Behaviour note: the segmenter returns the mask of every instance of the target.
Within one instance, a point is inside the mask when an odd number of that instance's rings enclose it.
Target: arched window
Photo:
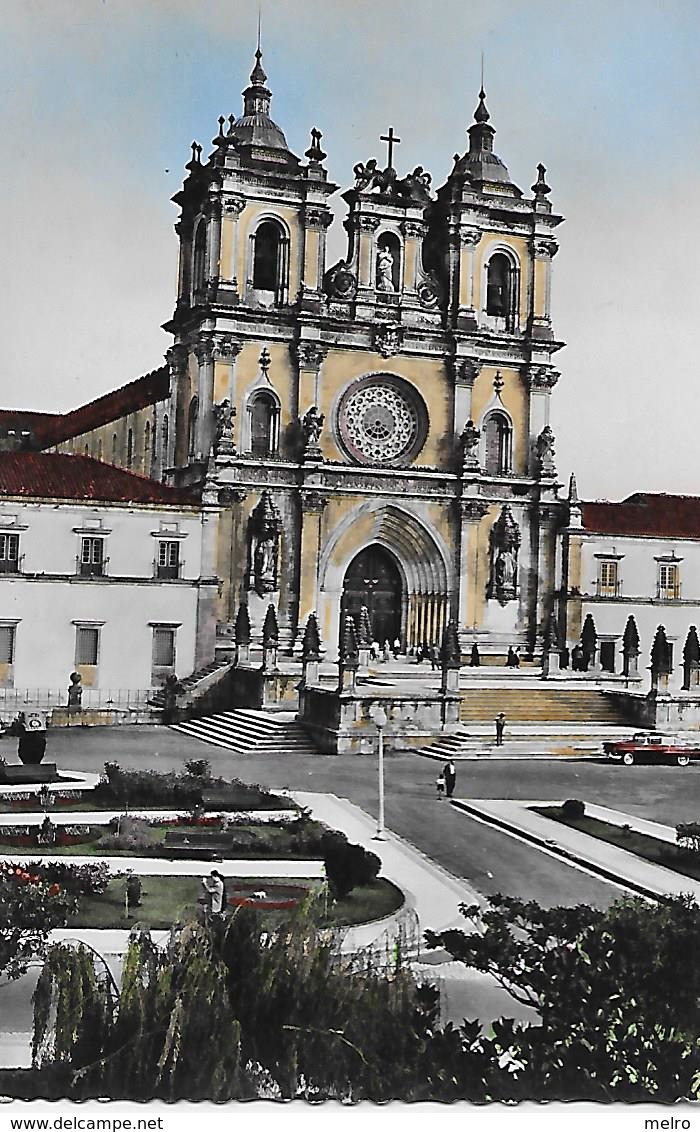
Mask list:
[[[193,255],[193,290],[195,297],[198,293],[203,291],[206,283],[206,223],[202,219],[198,225],[195,237]]]
[[[512,470],[512,427],[504,412],[494,411],[488,415],[482,427],[482,433],[484,449],[484,467],[486,474],[495,475],[506,474]]]
[[[127,467],[131,468],[133,464],[133,429],[129,428],[127,436],[127,455],[126,459]]]
[[[151,427],[150,422],[147,421],[144,429],[144,466],[143,470],[147,475],[149,473],[151,464]]]
[[[286,302],[288,283],[288,241],[280,225],[274,221],[268,220],[260,224],[253,237],[252,261],[252,286],[259,299],[277,305]]]
[[[195,395],[190,403],[188,418],[188,446],[187,451],[189,457],[194,457],[196,451],[197,433],[198,409],[198,399]]]
[[[389,293],[397,294],[400,289],[401,269],[401,242],[394,233],[386,232],[379,237],[377,244],[375,272],[376,280],[376,288],[380,295]]]
[[[115,432],[112,437],[112,463],[116,465],[118,462],[118,437]]]
[[[84,455],[89,457],[90,453],[89,444],[85,444],[84,449]]]
[[[486,305],[486,314],[503,320],[503,328],[510,331],[514,330],[517,324],[518,289],[517,285],[518,275],[517,268],[507,255],[499,252],[492,256],[487,268]]]
[[[279,410],[278,403],[272,395],[263,391],[254,395],[249,404],[251,452],[254,456],[264,457],[277,451],[279,435]]]
[[[101,438],[97,441],[97,459],[101,461],[103,460],[103,442]]]

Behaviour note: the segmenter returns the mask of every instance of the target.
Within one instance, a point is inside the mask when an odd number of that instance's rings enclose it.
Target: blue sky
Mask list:
[[[373,0],[263,0],[263,56],[273,94],[273,113],[296,152],[304,153],[311,125],[322,129],[330,176],[343,188],[352,182],[352,165],[384,151],[377,139],[391,123],[402,140],[395,162],[401,172],[421,163],[441,184],[457,150],[464,150],[478,90],[481,51],[486,54],[486,85],[497,151],[522,189],[530,188],[538,160],[546,164],[555,208],[564,213],[552,293],[556,329],[569,345],[556,358],[563,375],[554,393],[553,420],[560,473],[576,470],[582,494],[615,498],[635,489],[698,492],[695,458],[698,406],[693,327],[700,304],[697,189],[700,160],[700,4],[683,0],[490,0]],[[220,114],[239,113],[255,44],[257,3],[246,0],[117,0],[4,0],[0,77],[5,248],[10,277],[0,315],[5,360],[4,405],[63,410],[158,366],[169,341],[159,327],[172,311],[176,270],[175,209],[168,198],[178,189],[193,137],[209,148]],[[343,251],[341,228],[331,237],[331,257]]]

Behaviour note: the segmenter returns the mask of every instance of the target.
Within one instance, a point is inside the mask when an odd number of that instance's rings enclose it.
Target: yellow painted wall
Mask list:
[[[494,389],[493,382],[498,369],[505,384],[501,392],[501,400],[513,423],[513,470],[520,474],[526,474],[528,465],[528,393],[517,370],[492,366],[483,366],[474,385],[472,400],[472,418],[479,424],[483,413],[494,397]]]

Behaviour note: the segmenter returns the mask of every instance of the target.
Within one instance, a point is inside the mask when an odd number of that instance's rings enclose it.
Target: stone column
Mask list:
[[[305,624],[310,616],[318,607],[318,565],[320,554],[322,517],[327,501],[324,495],[314,489],[301,489],[301,525],[299,579],[299,602],[297,620],[298,625]]]
[[[533,272],[531,322],[531,332],[534,337],[547,339],[552,337],[551,322],[551,262],[558,249],[558,243],[550,235],[535,235],[532,244],[532,268]]]
[[[422,242],[427,232],[427,226],[421,220],[407,219],[401,225],[404,236],[404,259],[403,292],[415,293],[417,287],[421,257]]]
[[[232,334],[217,333],[213,335],[215,367],[214,382],[214,399],[217,403],[227,397],[240,414],[240,408],[237,403],[235,383],[235,364],[242,347],[241,341]]]
[[[525,368],[525,379],[529,389],[529,468],[530,474],[536,475],[538,470],[535,446],[537,439],[545,427],[549,426],[550,406],[551,393],[559,378],[559,373],[548,365],[531,364]]]
[[[326,208],[307,204],[304,210],[304,250],[301,285],[301,300],[303,309],[316,311],[320,310],[322,278],[325,261],[325,252],[326,230],[332,222],[332,216]]]
[[[459,535],[459,574],[457,579],[459,599],[459,603],[457,620],[459,631],[462,636],[474,630],[476,617],[476,587],[479,582],[477,569],[478,535],[479,523],[488,512],[489,506],[484,500],[462,497],[459,501],[460,528]],[[484,578],[480,580],[484,586],[488,579]]]
[[[456,357],[453,363],[455,392],[453,429],[455,437],[458,441],[466,423],[472,416],[472,400],[473,388],[480,369],[480,364],[476,358],[463,358]]]
[[[458,312],[457,321],[459,326],[465,329],[473,329],[476,325],[476,317],[475,306],[477,299],[477,290],[475,284],[475,250],[481,239],[481,233],[477,228],[464,227],[459,229],[459,273]]]
[[[231,515],[231,535],[223,594],[228,622],[233,622],[238,608],[236,597],[237,593],[245,591],[247,581],[245,573],[247,550],[244,526],[242,522],[242,506],[247,497],[247,493],[245,489],[225,485],[219,491],[218,500],[221,505],[229,508]],[[239,570],[242,564],[243,568],[239,576],[235,572]]]
[[[212,447],[213,435],[214,356],[214,342],[211,334],[206,332],[200,335],[195,351],[199,365],[198,396],[199,405],[198,410],[196,446],[195,457],[207,460]]]
[[[374,234],[380,223],[380,218],[373,215],[359,215],[357,220],[359,231],[358,287],[367,290],[375,290],[375,282],[372,271],[374,258],[373,254]]]
[[[301,419],[306,411],[314,405],[319,405],[320,401],[319,374],[321,366],[327,352],[327,348],[316,341],[301,341],[295,344],[294,349],[298,364],[299,373],[298,377],[297,416]]]
[[[239,217],[246,204],[245,198],[235,196],[226,198],[223,203],[223,212],[220,267],[220,279],[224,291],[229,291],[236,302],[239,297],[238,279],[239,241]]]
[[[206,207],[206,215],[208,219],[207,236],[207,259],[208,263],[207,296],[210,301],[216,298],[220,269],[222,203],[219,195],[211,196]],[[214,192],[214,186],[209,190]],[[216,188],[217,195],[220,190]]]
[[[217,613],[216,608],[218,596],[218,581],[216,577],[216,549],[219,513],[218,507],[204,506],[202,510],[202,529],[200,582],[198,587],[195,659],[196,670],[214,660],[215,649]]]

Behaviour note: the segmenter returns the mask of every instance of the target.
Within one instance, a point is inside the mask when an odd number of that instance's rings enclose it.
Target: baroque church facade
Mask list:
[[[162,440],[159,462],[175,486],[201,492],[204,503],[222,507],[210,567],[221,583],[199,625],[200,656],[231,639],[238,608],[246,603],[256,641],[269,605],[275,605],[282,649],[297,654],[307,617],[315,611],[329,660],[336,656],[342,612],[369,611],[371,638],[412,647],[438,643],[448,619],[456,620],[463,652],[477,642],[481,652],[499,657],[513,644],[529,655],[540,652],[554,589],[556,531],[562,521],[548,408],[558,374],[551,359],[562,343],[555,338],[550,317],[551,266],[557,246],[553,233],[562,218],[552,210],[542,165],[529,198],[516,186],[493,148],[494,131],[481,90],[466,150],[436,193],[422,167],[403,177],[393,167],[394,130],[388,132],[389,161],[382,170],[375,159],[354,166],[355,184],[345,192],[347,253],[341,262],[326,264],[326,239],[333,217],[328,200],[338,187],[328,181],[319,131],[313,130],[305,162],[292,153],[271,114],[271,94],[258,49],[240,118],[222,119],[208,161],[195,143],[183,186],[173,199],[182,211],[176,227],[180,242],[178,295],[174,315],[165,327],[175,338],[167,355],[170,395],[156,404],[153,430]]]

